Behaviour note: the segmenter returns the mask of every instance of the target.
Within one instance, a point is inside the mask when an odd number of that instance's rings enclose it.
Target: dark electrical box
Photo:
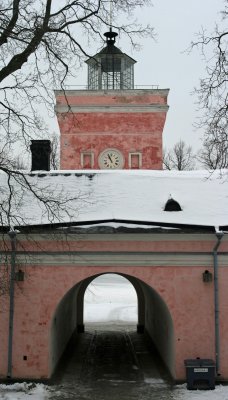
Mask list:
[[[215,389],[215,362],[210,359],[202,359],[198,358],[196,359],[188,359],[184,361],[186,369],[187,387],[188,390],[201,389],[203,390],[208,389]]]

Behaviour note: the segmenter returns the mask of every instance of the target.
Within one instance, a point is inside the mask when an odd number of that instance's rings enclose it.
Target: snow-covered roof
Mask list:
[[[228,226],[228,170],[216,171],[211,174],[207,171],[191,171],[187,172],[171,171],[140,170],[96,171],[89,170],[85,171],[67,171],[44,171],[28,173],[26,177],[33,187],[43,191],[48,199],[48,193],[57,198],[63,197],[70,201],[65,204],[66,210],[62,209],[59,214],[53,215],[38,201],[30,191],[21,192],[17,182],[13,179],[14,195],[19,200],[14,200],[11,211],[12,225],[40,225],[59,222],[80,224],[106,221],[116,221],[142,223],[179,225],[213,226]],[[6,174],[0,173],[0,179],[2,190],[1,198],[7,199],[9,192]],[[182,211],[164,211],[166,203],[171,198],[179,203]],[[2,216],[3,224],[10,224]],[[17,213],[17,220],[12,216]]]

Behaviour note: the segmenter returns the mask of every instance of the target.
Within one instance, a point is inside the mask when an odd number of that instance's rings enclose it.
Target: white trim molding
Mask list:
[[[129,168],[132,169],[132,161],[132,157],[138,157],[138,168],[135,168],[135,169],[139,169],[142,168],[142,153],[140,152],[129,152]],[[134,169],[134,166],[133,168]]]
[[[84,168],[85,168],[85,156],[90,157],[90,168],[92,169],[94,166],[94,152],[92,151],[82,151],[80,155],[81,166]]]

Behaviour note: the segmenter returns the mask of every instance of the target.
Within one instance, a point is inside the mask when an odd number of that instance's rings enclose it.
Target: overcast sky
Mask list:
[[[170,108],[168,114],[164,132],[164,141],[165,145],[170,146],[181,137],[194,146],[200,145],[199,139],[200,133],[196,131],[193,125],[199,115],[196,111],[196,96],[191,95],[195,86],[199,85],[199,78],[205,76],[205,64],[202,60],[200,52],[195,49],[190,55],[185,50],[189,47],[191,42],[196,37],[196,33],[200,31],[202,26],[212,31],[216,21],[220,19],[219,11],[223,8],[224,0],[192,0],[188,1],[184,0],[154,0],[154,6],[150,12],[152,22],[158,35],[156,43],[146,39],[143,44],[143,51],[136,55],[138,62],[136,69],[136,81],[142,83],[157,83],[162,88],[170,88],[169,101]]]
[[[189,54],[185,50],[189,48],[191,42],[202,27],[212,31],[216,21],[220,20],[220,12],[223,8],[225,0],[153,0],[153,7],[145,9],[137,13],[137,18],[145,23],[150,23],[155,29],[157,37],[155,42],[153,39],[141,39],[142,50],[133,52],[126,40],[121,39],[117,41],[117,46],[132,57],[138,61],[135,67],[135,85],[159,85],[159,88],[170,88],[170,92],[168,100],[170,108],[168,112],[164,133],[164,142],[165,146],[171,146],[181,138],[196,148],[200,146],[200,136],[203,133],[198,131],[193,126],[196,121],[199,114],[197,113],[196,96],[191,94],[195,86],[199,85],[199,78],[205,76],[205,65],[199,51],[195,50]],[[87,70],[85,65],[83,69],[78,72],[78,79],[75,80],[75,85],[80,84],[86,84]],[[97,48],[88,49],[90,54],[96,54]]]

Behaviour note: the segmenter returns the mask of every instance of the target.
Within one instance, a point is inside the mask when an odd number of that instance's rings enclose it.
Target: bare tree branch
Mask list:
[[[209,35],[204,29],[198,36],[198,40],[192,43],[192,48],[199,48],[206,64],[206,77],[201,79],[199,87],[195,91],[198,97],[199,108],[204,112],[203,118],[200,119],[199,125],[206,127],[207,132],[219,129],[223,129],[227,122],[228,116],[228,34],[227,26],[228,12],[228,0],[225,0],[225,4],[224,9],[221,13],[222,17],[220,23],[216,25],[214,31]]]
[[[54,99],[53,90],[59,88],[65,90],[69,79],[77,75],[78,70],[85,58],[93,56],[84,46],[83,42],[85,38],[94,42],[97,48],[102,46],[101,34],[109,29],[109,8],[110,2],[106,0],[63,0],[59,1],[47,0],[2,0],[0,10],[0,136],[1,140],[0,157],[0,172],[2,180],[0,203],[0,225],[6,227],[19,226],[25,223],[29,223],[21,211],[21,205],[34,201],[42,211],[43,215],[50,223],[57,220],[70,219],[82,202],[88,201],[88,194],[78,194],[75,198],[58,188],[50,190],[48,186],[42,185],[39,179],[20,169],[21,161],[12,156],[12,149],[17,144],[24,149],[29,148],[30,140],[42,138],[48,130],[45,121],[41,118],[40,107],[45,107],[47,111],[53,115],[54,105]],[[113,13],[113,25],[119,33],[126,35],[130,40],[132,45],[136,46],[135,38],[145,36],[153,35],[153,29],[149,26],[144,27],[133,20],[132,13],[139,7],[150,4],[150,0],[113,0],[114,4]],[[58,140],[53,136],[51,160],[53,168],[58,168]],[[3,274],[7,285],[9,273],[6,258]],[[130,23],[118,23],[120,15],[123,20],[124,14]],[[2,288],[0,284],[0,294]]]
[[[187,145],[184,141],[180,140],[174,145],[173,149],[168,150],[164,149],[163,156],[163,163],[164,169],[171,170],[191,170],[195,168],[195,161],[196,157],[193,152],[192,147]]]
[[[25,142],[32,137],[39,137],[41,130],[45,130],[46,126],[41,120],[38,110],[40,104],[45,105],[52,114],[53,112],[53,88],[64,87],[69,77],[77,74],[78,68],[84,58],[92,56],[84,47],[80,37],[88,37],[96,43],[101,43],[102,33],[109,28],[109,1],[103,0],[86,0],[82,2],[74,0],[64,0],[60,2],[54,2],[50,0],[42,0],[35,2],[28,0],[3,0],[0,15],[0,95],[4,91],[4,100],[0,105],[0,134],[4,136],[10,135]],[[115,6],[113,10],[113,27],[127,36],[135,47],[136,45],[134,37],[153,35],[153,29],[149,26],[144,27],[134,21],[128,24],[118,24],[119,13],[132,17],[132,13],[136,8],[151,3],[146,0],[115,0]],[[6,108],[8,113],[4,113]]]
[[[203,148],[200,153],[198,159],[203,165],[205,167],[211,170],[217,169],[228,168],[228,123],[222,127],[214,126],[210,125],[210,130],[207,130],[206,134],[204,139]]]

